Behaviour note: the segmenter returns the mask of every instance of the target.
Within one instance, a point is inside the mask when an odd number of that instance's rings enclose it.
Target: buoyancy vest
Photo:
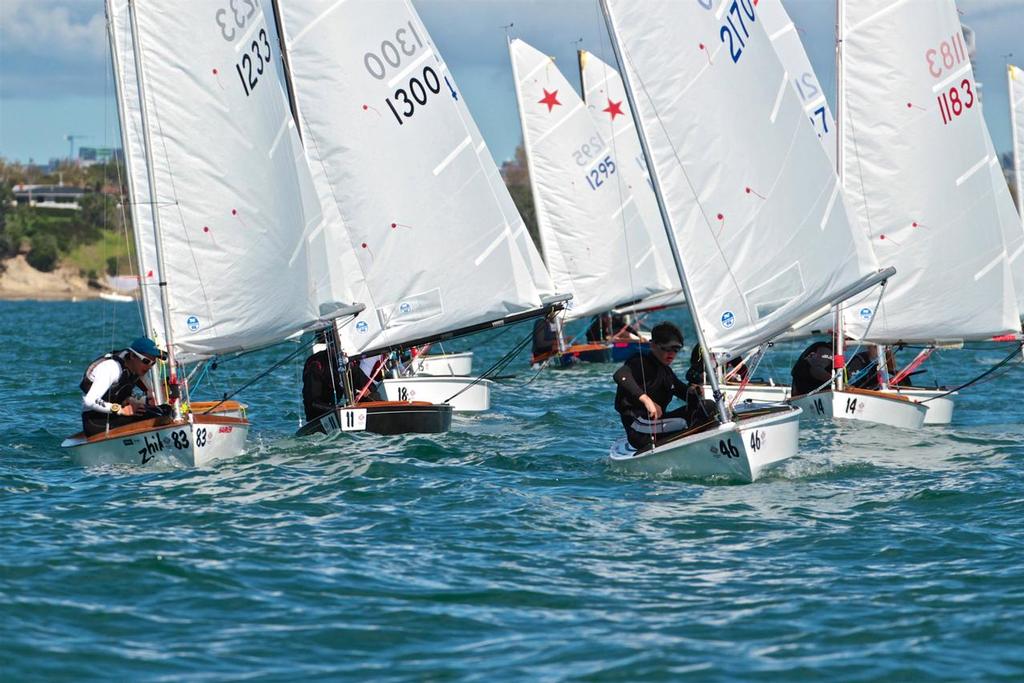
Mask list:
[[[104,361],[112,359],[117,362],[121,370],[120,375],[105,394],[101,397],[104,402],[124,404],[131,395],[133,390],[136,385],[144,391],[148,389],[139,376],[131,372],[126,366],[125,358],[130,351],[126,348],[107,353],[95,359],[87,368],[80,383],[80,388],[85,395],[91,388],[94,381],[88,377],[95,367]]]

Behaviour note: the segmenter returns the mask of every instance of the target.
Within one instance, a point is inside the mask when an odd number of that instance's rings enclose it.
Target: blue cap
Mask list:
[[[129,348],[137,353],[160,359],[162,360],[166,358],[166,354],[160,350],[155,341],[147,337],[141,337],[134,340],[131,344]]]

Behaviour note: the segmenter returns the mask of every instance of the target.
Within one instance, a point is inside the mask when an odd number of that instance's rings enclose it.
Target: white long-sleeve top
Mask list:
[[[87,373],[87,378],[91,380],[92,384],[88,392],[82,398],[82,412],[95,411],[103,413],[111,413],[110,404],[102,398],[121,375],[121,367],[115,359],[108,359],[99,363]]]

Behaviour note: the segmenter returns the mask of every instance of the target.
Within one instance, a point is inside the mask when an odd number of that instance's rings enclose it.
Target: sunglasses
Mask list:
[[[152,366],[156,361],[156,359],[141,354],[133,349],[130,349],[133,355],[141,362],[147,366]]]
[[[683,348],[681,344],[656,344],[663,352],[670,353],[677,353]]]

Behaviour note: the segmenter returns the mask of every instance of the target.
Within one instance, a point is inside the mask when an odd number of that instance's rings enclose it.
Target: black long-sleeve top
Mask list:
[[[306,361],[303,371],[303,402],[307,420],[311,420],[322,415],[333,411],[336,405],[335,392],[336,381],[332,381],[332,367],[327,350],[322,350],[310,356]]]
[[[613,375],[617,388],[615,400],[615,409],[622,415],[646,417],[648,412],[639,399],[641,395],[646,394],[665,411],[674,396],[686,400],[687,385],[676,376],[673,370],[650,355],[644,354],[636,354],[627,360]]]

